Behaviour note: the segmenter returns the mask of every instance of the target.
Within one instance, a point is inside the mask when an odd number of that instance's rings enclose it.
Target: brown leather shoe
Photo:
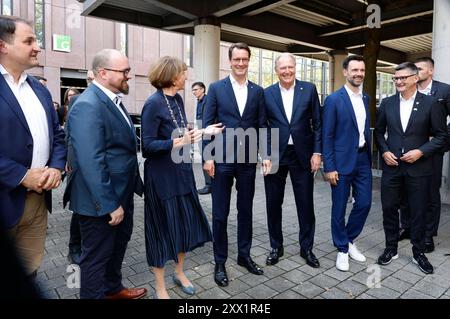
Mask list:
[[[106,299],[139,299],[143,297],[147,294],[147,289],[145,288],[123,288],[122,290],[115,294],[106,296]]]

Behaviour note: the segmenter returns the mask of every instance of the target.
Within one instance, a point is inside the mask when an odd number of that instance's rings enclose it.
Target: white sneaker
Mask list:
[[[364,262],[366,261],[366,257],[359,251],[355,244],[349,243],[348,250],[349,257],[356,261],[360,262]]]
[[[348,253],[338,252],[336,262],[336,268],[341,271],[348,271],[349,269]]]

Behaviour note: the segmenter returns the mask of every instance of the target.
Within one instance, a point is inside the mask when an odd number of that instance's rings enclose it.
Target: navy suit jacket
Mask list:
[[[24,209],[26,189],[20,183],[30,167],[32,162],[33,146],[33,140],[26,119],[18,102],[3,76],[0,76],[0,197],[0,216],[3,220],[5,227],[10,228],[17,224],[21,217]],[[65,165],[66,157],[66,150],[64,140],[64,132],[60,127],[56,113],[54,109],[50,92],[37,80],[33,76],[28,76],[26,80],[33,90],[40,101],[46,113],[50,145],[50,154],[47,166],[53,168],[63,170]],[[45,192],[46,205],[48,210],[51,211],[51,192]]]
[[[264,90],[255,83],[248,81],[248,94],[246,104],[242,116],[241,116],[229,76],[225,78],[213,83],[209,86],[208,95],[205,106],[204,121],[204,127],[216,123],[222,123],[226,128],[224,132],[213,141],[215,150],[216,161],[221,159],[223,163],[237,163],[240,156],[245,152],[244,163],[256,163],[256,150],[260,147],[259,151],[264,156],[266,144],[260,145],[258,140],[250,140],[248,136],[234,136],[233,140],[228,140],[227,135],[227,129],[234,129],[240,128],[244,130],[254,128],[258,134],[258,128],[267,128],[267,123],[264,102]],[[221,147],[223,152],[223,157],[219,158],[217,153]],[[207,153],[204,148],[204,160],[210,159]],[[209,145],[212,141],[205,141],[205,147]],[[223,140],[223,147],[219,142]],[[250,151],[255,157],[250,156]],[[233,157],[230,156],[234,153]]]
[[[405,132],[402,128],[400,114],[400,99],[398,93],[382,100],[377,120],[375,134],[380,153],[381,154],[387,151],[391,152],[399,159],[402,154],[414,149],[420,149],[424,154],[421,158],[412,164],[406,163],[408,173],[412,176],[424,176],[432,174],[433,161],[431,155],[439,151],[448,142],[448,137],[445,120],[447,114],[445,108],[431,96],[424,95],[417,91],[412,111]],[[400,169],[399,166],[389,166],[383,161],[383,173],[393,173]],[[385,135],[386,131],[388,135],[386,139]],[[430,141],[430,136],[434,136]]]
[[[323,128],[322,136],[324,172],[329,172],[336,171],[340,174],[350,174],[354,169],[357,163],[358,150],[359,146],[359,132],[356,118],[350,98],[345,88],[343,87],[325,98],[322,120]],[[364,133],[369,159],[371,157],[370,113],[368,108],[369,98],[367,94],[363,92],[363,100],[366,112],[366,119]]]
[[[450,115],[450,85],[445,83],[434,80],[433,79],[430,95],[435,98],[438,102],[444,106],[447,112],[447,116]],[[450,150],[450,139],[446,144],[441,150],[440,153],[442,154],[447,151]],[[449,135],[450,133],[450,122],[447,126],[447,129]]]
[[[80,95],[70,110],[67,125],[67,130],[70,144],[73,150],[73,157],[71,161],[72,171],[68,178],[66,190],[64,196],[64,205],[70,200],[70,209],[76,213],[87,216],[101,216],[111,213],[121,205],[125,210],[134,192],[142,196],[143,185],[138,170],[136,139],[134,129],[130,126],[111,99],[93,83]]]
[[[310,160],[313,153],[322,153],[322,130],[320,105],[316,88],[314,84],[307,82],[296,80],[294,90],[294,94],[292,115],[290,121],[288,121],[282,99],[279,82],[265,89],[265,98],[266,114],[269,128],[279,128],[279,157],[271,149],[271,158],[274,163],[282,158],[291,134],[293,140],[296,153],[302,167],[306,169],[310,168]]]

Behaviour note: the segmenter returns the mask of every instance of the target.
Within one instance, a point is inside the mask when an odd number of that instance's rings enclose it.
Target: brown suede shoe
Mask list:
[[[122,290],[115,294],[106,296],[106,299],[139,299],[143,297],[147,294],[147,289],[143,288],[123,288]]]

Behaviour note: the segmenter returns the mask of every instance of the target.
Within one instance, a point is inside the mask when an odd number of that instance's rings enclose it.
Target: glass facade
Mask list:
[[[35,31],[37,39],[38,45],[39,43],[40,48],[45,48],[45,28],[44,17],[45,19],[44,13],[45,15],[44,8],[44,0],[35,0],[35,7],[34,5],[35,11]]]
[[[5,15],[12,15],[12,0],[0,0],[0,14]]]

